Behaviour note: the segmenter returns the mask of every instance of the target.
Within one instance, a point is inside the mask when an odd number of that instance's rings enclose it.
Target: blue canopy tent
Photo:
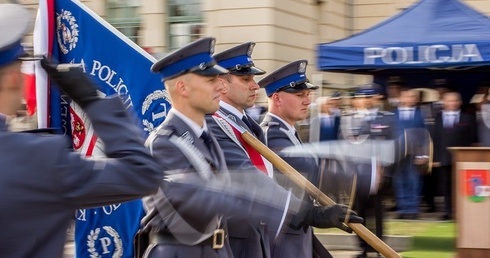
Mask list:
[[[422,0],[393,17],[373,27],[344,39],[328,43],[317,45],[317,69],[323,71],[365,74],[371,74],[375,76],[375,81],[383,86],[387,77],[395,75],[401,77],[409,86],[418,87],[430,87],[431,80],[444,77],[459,87],[465,99],[470,98],[474,91],[482,81],[490,80],[490,18],[457,0]]]

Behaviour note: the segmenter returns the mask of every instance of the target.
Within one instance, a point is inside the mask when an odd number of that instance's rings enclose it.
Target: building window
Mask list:
[[[137,44],[139,43],[141,23],[140,18],[139,12],[140,4],[140,0],[107,0],[106,8],[107,10],[106,15],[107,21],[126,36]]]
[[[181,47],[201,37],[203,32],[203,19],[201,7],[201,0],[168,0],[167,4],[169,16],[168,20],[169,32],[169,50],[173,50]]]

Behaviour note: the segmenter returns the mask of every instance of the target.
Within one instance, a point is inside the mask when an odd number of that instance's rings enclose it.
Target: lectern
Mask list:
[[[456,234],[456,247],[459,258],[486,258],[490,257],[490,148],[486,147],[452,147],[448,149],[452,152],[453,162],[453,190],[455,206],[455,214],[457,231]]]

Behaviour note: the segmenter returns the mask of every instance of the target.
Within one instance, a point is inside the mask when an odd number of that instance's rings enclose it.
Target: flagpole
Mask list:
[[[225,115],[223,118],[234,127],[238,129],[243,139],[270,162],[280,171],[296,184],[307,192],[311,196],[315,196],[320,203],[326,206],[335,205],[336,203],[296,170],[254,136],[245,129],[227,117]],[[347,225],[360,237],[373,247],[376,250],[386,257],[389,258],[401,258],[401,256],[369,230],[364,225],[356,223],[348,223]]]
[[[45,128],[49,127],[49,81],[46,72],[41,68],[38,62],[35,65],[35,77],[36,99],[36,112],[38,124],[38,128]],[[47,0],[39,1],[39,3],[35,25],[33,33],[33,49],[34,55],[45,55],[50,56],[49,31],[50,28],[48,19],[49,5]]]

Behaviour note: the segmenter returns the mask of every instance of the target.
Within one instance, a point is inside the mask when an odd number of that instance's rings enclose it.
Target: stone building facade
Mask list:
[[[348,88],[371,80],[370,76],[320,72],[316,70],[315,45],[344,38],[368,28],[392,16],[413,4],[417,0],[255,0],[241,1],[219,0],[81,0],[85,5],[115,26],[145,49],[156,56],[160,56],[202,35],[213,36],[217,38],[216,52],[246,41],[253,41],[257,43],[253,57],[257,66],[269,72],[290,61],[304,59],[309,60],[308,73],[309,77],[314,83],[323,85],[323,93],[333,88],[337,89]],[[467,4],[483,13],[490,15],[490,5],[487,0],[462,0]],[[33,8],[34,13],[39,0],[19,0],[19,2]],[[262,93],[259,102],[266,102]],[[28,37],[25,42],[33,40]]]

